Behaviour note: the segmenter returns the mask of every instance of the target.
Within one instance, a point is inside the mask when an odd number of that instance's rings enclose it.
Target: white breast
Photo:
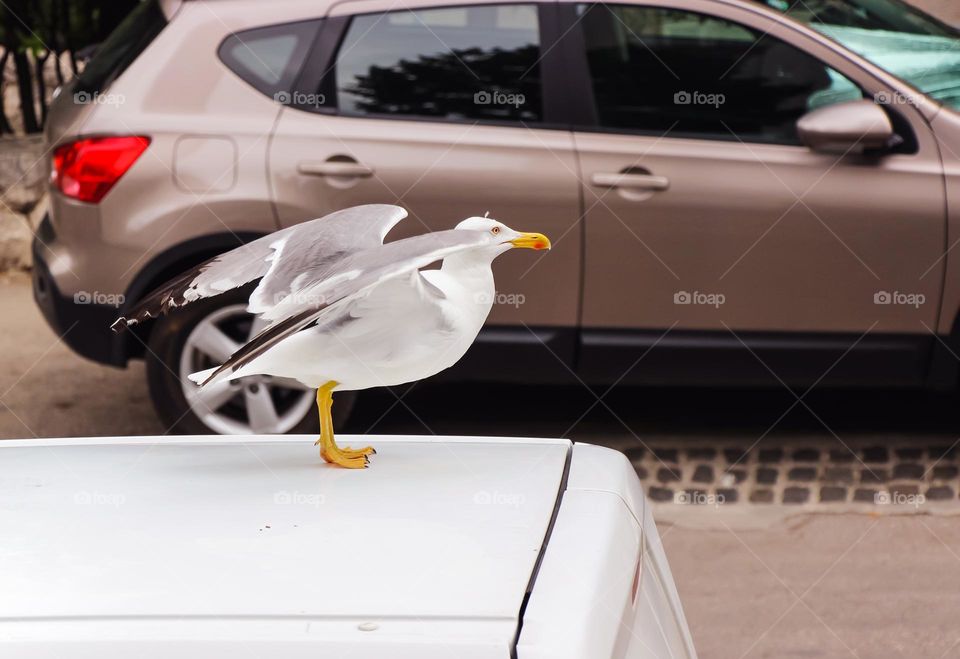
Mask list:
[[[441,269],[415,273],[412,277],[385,281],[362,298],[352,301],[322,324],[291,336],[239,371],[237,377],[259,373],[296,379],[311,387],[318,387],[331,380],[340,382],[339,391],[398,385],[427,378],[455,364],[471,346],[491,310],[494,293],[493,277],[488,263],[484,271],[452,274]]]

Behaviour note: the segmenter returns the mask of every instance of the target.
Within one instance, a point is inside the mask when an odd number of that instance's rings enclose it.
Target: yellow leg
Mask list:
[[[314,445],[320,445],[320,455],[326,462],[347,468],[365,468],[369,461],[368,456],[376,451],[371,447],[355,450],[348,447],[338,447],[335,442],[331,411],[332,407],[332,391],[339,384],[335,381],[329,381],[317,390],[317,402],[321,429],[320,437]]]

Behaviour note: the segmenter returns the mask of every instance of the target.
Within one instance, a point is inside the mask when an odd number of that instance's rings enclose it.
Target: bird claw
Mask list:
[[[359,449],[354,449],[345,446],[336,448],[344,455],[348,457],[368,456],[377,454],[377,451],[373,447],[369,446]],[[319,446],[322,441],[321,437],[314,442],[314,446]]]
[[[368,446],[361,449],[353,449],[349,447],[339,447],[341,452],[348,457],[367,456],[376,454],[376,450],[372,447]]]
[[[356,450],[343,447],[336,447],[331,450],[321,450],[321,457],[327,462],[345,468],[354,469],[367,468],[370,461],[368,456],[374,452],[372,448],[368,447],[362,449]]]

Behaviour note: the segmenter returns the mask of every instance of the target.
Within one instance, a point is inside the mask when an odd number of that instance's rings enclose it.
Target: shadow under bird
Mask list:
[[[248,310],[268,325],[220,366],[189,375],[201,387],[230,386],[229,381],[256,374],[294,379],[316,390],[320,422],[320,454],[327,462],[349,468],[367,467],[373,447],[353,449],[335,444],[331,412],[333,392],[396,385],[424,379],[454,365],[473,343],[492,307],[496,293],[491,261],[511,248],[550,249],[550,241],[540,233],[520,233],[489,217],[470,217],[451,229],[384,243],[385,235],[408,214],[398,206],[376,204],[353,207],[281,230],[213,258],[159,288],[111,326],[116,332],[197,300],[209,298],[260,279],[249,300]],[[443,261],[440,269],[420,270],[436,261]]]

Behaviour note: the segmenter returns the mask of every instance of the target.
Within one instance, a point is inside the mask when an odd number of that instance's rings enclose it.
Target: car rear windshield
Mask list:
[[[764,4],[808,25],[902,79],[934,99],[960,110],[960,31],[899,0],[806,0],[799,2],[784,0],[759,0]]]
[[[157,0],[145,0],[133,10],[97,48],[93,57],[80,74],[75,91],[87,92],[91,94],[101,92],[128,67],[139,56],[164,28],[167,22]]]

